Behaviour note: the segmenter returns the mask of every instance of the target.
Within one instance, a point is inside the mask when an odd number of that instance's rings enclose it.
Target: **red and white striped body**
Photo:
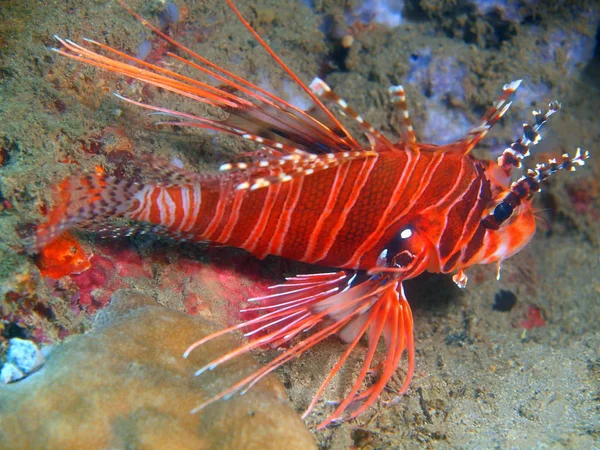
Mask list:
[[[376,266],[379,255],[400,230],[410,227],[413,233],[430,243],[436,256],[430,257],[429,271],[448,272],[479,262],[487,230],[481,224],[482,215],[492,201],[492,189],[482,164],[470,156],[447,150],[424,149],[418,154],[408,151],[380,151],[376,156],[346,162],[333,168],[316,172],[309,176],[296,176],[290,182],[274,184],[257,190],[236,190],[237,179],[224,173],[218,183],[212,182],[170,186],[146,185],[136,195],[127,218],[161,226],[192,241],[202,241],[243,248],[262,258],[270,254],[325,266],[367,270]]]

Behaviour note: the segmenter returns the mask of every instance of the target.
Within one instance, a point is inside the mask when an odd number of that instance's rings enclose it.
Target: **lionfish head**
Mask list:
[[[497,165],[492,164],[486,168],[487,177],[491,183],[493,197],[482,218],[482,228],[486,231],[479,238],[483,241],[477,259],[477,263],[484,264],[498,261],[499,263],[517,253],[527,245],[535,233],[536,225],[532,203],[534,195],[541,190],[541,184],[549,177],[560,170],[575,171],[576,167],[584,165],[589,155],[588,151],[583,152],[578,148],[574,157],[564,153],[559,161],[551,159],[545,164],[537,164],[534,169],[530,169],[517,181],[510,183],[511,168],[520,168],[522,160],[530,155],[530,149],[541,140],[540,129],[550,117],[562,107],[558,102],[550,102],[547,111],[533,111],[534,122],[523,124],[523,134],[506,149],[500,157]],[[510,93],[520,83],[516,82],[505,87],[505,92]]]

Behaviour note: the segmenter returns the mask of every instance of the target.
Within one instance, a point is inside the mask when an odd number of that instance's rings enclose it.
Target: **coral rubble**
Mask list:
[[[36,371],[44,364],[44,356],[35,343],[31,341],[18,338],[14,338],[10,340],[10,346],[7,355],[7,361],[3,365],[0,371],[0,381],[7,383],[19,380]]]

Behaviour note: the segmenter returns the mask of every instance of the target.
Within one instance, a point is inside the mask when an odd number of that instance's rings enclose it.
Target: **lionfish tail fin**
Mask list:
[[[46,222],[40,225],[37,229],[34,242],[31,247],[32,252],[37,252],[54,240],[63,232],[73,227],[92,228],[104,222],[108,219],[122,217],[130,210],[136,193],[140,190],[140,185],[130,181],[121,181],[98,172],[86,175],[75,175],[67,178],[54,188],[54,204],[49,211]]]
[[[225,333],[236,330],[244,330],[249,341],[196,371],[197,376],[208,370],[212,371],[220,365],[233,358],[265,345],[276,347],[285,346],[284,350],[266,365],[224,391],[207,400],[195,408],[192,413],[198,412],[216,401],[229,398],[237,393],[243,394],[263,378],[287,362],[297,357],[334,334],[350,344],[318,390],[304,415],[305,418],[315,406],[328,386],[366,333],[369,343],[365,363],[350,392],[334,412],[319,427],[324,427],[340,419],[350,406],[360,402],[358,409],[350,414],[353,418],[373,404],[394,373],[404,353],[408,354],[409,367],[405,383],[401,391],[405,390],[414,368],[413,328],[411,312],[399,282],[395,279],[341,271],[332,273],[301,275],[290,278],[284,283],[272,287],[273,294],[251,300],[261,304],[243,311],[258,316],[245,322],[207,336],[195,343],[186,350],[184,357],[199,346]],[[373,362],[377,344],[380,338],[384,339],[387,349],[387,356],[377,381],[360,394],[359,390]],[[312,327],[316,328],[312,334],[304,334]]]

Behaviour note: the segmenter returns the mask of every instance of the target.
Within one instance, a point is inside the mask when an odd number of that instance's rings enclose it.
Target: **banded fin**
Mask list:
[[[76,226],[82,228],[91,227],[95,224],[114,218],[124,217],[131,208],[134,201],[134,196],[143,187],[137,182],[120,180],[97,172],[92,174],[71,176],[61,182],[54,190],[55,199],[53,208],[49,212],[47,221],[38,227],[32,249],[34,251],[38,251],[65,231]]]
[[[498,166],[502,168],[505,172],[510,173],[512,167],[521,168],[521,160],[529,156],[531,148],[539,143],[542,138],[541,134],[539,133],[541,128],[553,114],[559,111],[561,107],[560,103],[555,101],[549,104],[547,111],[535,110],[532,113],[534,117],[534,124],[523,123],[523,131],[522,136],[515,140],[509,147],[505,149],[502,155],[498,159]]]
[[[357,112],[329,86],[322,80],[322,79],[315,77],[309,86],[313,93],[324,100],[329,102],[338,108],[342,114],[348,116],[358,123],[358,125],[370,142],[373,149],[378,148],[383,148],[389,150],[393,150],[394,146],[381,132],[376,129]]]
[[[517,181],[512,183],[510,189],[500,192],[494,202],[482,220],[482,224],[487,228],[492,230],[496,230],[511,217],[514,211],[522,202],[529,201],[533,195],[541,190],[541,184],[549,177],[562,170],[569,171],[575,171],[578,166],[585,166],[585,161],[591,156],[587,150],[582,153],[581,148],[577,148],[575,156],[571,157],[566,153],[562,154],[560,163],[554,158],[549,160],[547,164],[541,163],[536,165],[535,169],[529,169],[526,174]]]
[[[402,131],[402,137],[406,147],[414,153],[418,153],[419,151],[416,134],[411,120],[406,98],[406,93],[404,87],[401,85],[393,85],[388,88],[388,91],[393,107],[403,115],[400,121],[400,127]]]
[[[127,238],[136,235],[150,235],[163,238],[172,239],[178,242],[183,242],[192,240],[195,236],[189,233],[171,230],[163,226],[145,222],[139,222],[133,221],[120,223],[111,219],[110,221],[88,222],[79,226],[89,232],[94,233],[95,238],[104,239],[110,239]],[[194,242],[199,243],[195,239]]]
[[[169,160],[149,154],[145,154],[139,158],[139,174],[145,185],[150,183],[156,186],[171,187],[169,186],[191,185],[201,183],[206,186],[212,183],[219,184],[221,181],[218,174],[197,174],[183,168],[183,162],[176,160]]]
[[[309,176],[317,172],[334,168],[342,164],[352,161],[377,156],[375,151],[364,150],[316,155],[296,149],[291,153],[285,153],[265,150],[256,157],[251,157],[251,162],[236,162],[226,163],[220,166],[221,171],[239,174],[239,179],[236,190],[255,190],[277,184],[291,181],[294,177]]]
[[[485,136],[489,131],[504,115],[508,110],[512,104],[512,101],[510,100],[517,90],[522,82],[522,80],[516,80],[503,86],[502,92],[492,106],[486,112],[483,116],[479,125],[471,129],[468,133],[467,144],[463,151],[465,155],[471,152],[471,151]]]
[[[342,400],[334,412],[320,424],[319,429],[341,419],[344,413],[352,409],[349,418],[354,418],[373,404],[395,372],[405,352],[408,360],[408,371],[400,393],[405,392],[414,370],[414,353],[412,315],[400,282],[393,277],[379,274],[372,276],[341,271],[331,273],[300,275],[286,279],[285,283],[271,287],[273,294],[250,300],[262,303],[243,311],[259,315],[254,318],[204,337],[189,347],[184,354],[185,358],[196,348],[220,336],[236,330],[244,330],[249,341],[197,370],[196,377],[208,370],[212,371],[225,362],[264,345],[279,346],[292,342],[290,346],[262,368],[194,408],[194,413],[221,399],[227,399],[239,392],[241,396],[264,377],[285,363],[295,358],[332,335],[336,334],[349,344],[346,350],[324,380],[303,416],[307,416],[316,405],[327,387],[355,349],[362,337],[366,334],[369,342],[364,361],[364,365],[346,398]],[[371,367],[380,337],[384,340],[386,347],[386,357],[380,367],[379,379],[360,394],[359,391]],[[304,333],[314,327],[315,331],[311,334]]]

